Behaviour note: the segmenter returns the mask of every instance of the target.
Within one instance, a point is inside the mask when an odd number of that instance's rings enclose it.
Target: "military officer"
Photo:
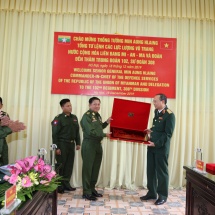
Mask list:
[[[12,131],[9,127],[1,127],[1,131],[0,144],[0,166],[8,164],[9,160],[8,162],[8,147],[5,137],[13,132]],[[5,112],[2,110],[3,106],[3,101],[1,97],[0,98],[0,117],[6,116],[9,117],[9,115]]]
[[[63,99],[59,102],[63,112],[55,117],[51,124],[52,124],[52,134],[53,144],[57,144],[56,154],[56,158],[57,164],[59,167],[59,175],[63,177],[62,181],[61,182],[61,186],[59,186],[58,191],[60,193],[64,193],[64,190],[72,191],[76,190],[76,188],[72,188],[70,184],[70,179],[72,174],[75,154],[75,147],[77,151],[78,150],[80,149],[80,141],[79,126],[78,119],[75,114],[71,114],[72,110],[72,106],[70,100],[68,99]]]
[[[152,128],[147,130],[148,133],[150,133],[150,140],[148,145],[147,156],[147,181],[148,193],[144,196],[140,197],[141,200],[158,199],[155,201],[155,205],[160,205],[165,203],[167,199],[168,195],[168,186],[169,182],[168,167],[168,159],[170,147],[170,140],[172,136],[175,126],[175,116],[173,112],[166,106],[167,101],[167,97],[163,94],[158,94],[154,96],[153,103],[155,108]],[[158,198],[156,197],[158,193]]]
[[[83,132],[83,137],[82,150],[81,148],[83,163],[82,172],[83,194],[83,198],[94,201],[98,198],[95,197],[102,197],[102,195],[96,191],[95,186],[97,181],[103,153],[102,149],[101,142],[104,137],[108,137],[109,139],[111,133],[103,133],[103,129],[107,127],[110,122],[111,118],[108,118],[106,122],[103,123],[100,115],[98,112],[100,109],[100,99],[96,97],[89,98],[89,109],[83,116],[81,120],[81,125]]]
[[[0,166],[6,165],[9,163],[8,156],[8,146],[5,138],[10,134],[13,132],[17,132],[25,129],[25,127],[23,123],[22,122],[10,120],[9,115],[5,112],[2,109],[3,105],[3,101],[1,97],[0,98]]]

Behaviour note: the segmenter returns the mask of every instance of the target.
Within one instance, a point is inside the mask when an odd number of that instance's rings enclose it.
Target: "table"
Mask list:
[[[28,214],[32,215],[45,214],[57,215],[57,190],[56,190],[51,193],[44,192],[40,191],[37,191],[33,196],[32,200],[29,200],[22,205],[16,212],[16,215],[24,215]]]
[[[37,191],[33,194],[32,199],[29,199],[24,202],[21,203],[16,210],[16,215],[38,215],[42,214],[51,215],[57,215],[57,190],[56,190],[51,193],[39,191]],[[0,213],[3,212],[3,213],[7,213],[7,215],[10,210],[13,210],[14,207],[13,207],[9,209],[9,211],[1,211],[4,210],[2,207]]]
[[[207,174],[203,175],[195,171],[194,171],[192,167],[185,166],[183,167],[186,171],[186,181],[187,179],[186,188],[186,215],[214,215],[215,213],[215,175],[209,174],[211,173],[205,173]]]

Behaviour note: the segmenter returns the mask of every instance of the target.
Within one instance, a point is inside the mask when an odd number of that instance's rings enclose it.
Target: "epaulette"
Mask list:
[[[59,114],[54,118],[59,117],[60,114]]]
[[[8,116],[8,117],[10,116],[6,113],[8,112],[2,111],[1,110],[1,115],[4,116]]]
[[[90,114],[89,110],[87,113],[86,111],[86,114]]]
[[[169,109],[167,109],[167,112],[170,114],[174,113]]]

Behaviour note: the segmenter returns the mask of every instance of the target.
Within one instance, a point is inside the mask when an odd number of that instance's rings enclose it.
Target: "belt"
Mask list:
[[[63,142],[64,142],[71,143],[69,142],[73,143],[76,141],[74,140],[65,140],[61,139],[58,141]]]

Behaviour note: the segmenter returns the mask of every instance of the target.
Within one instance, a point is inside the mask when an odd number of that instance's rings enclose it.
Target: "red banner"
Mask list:
[[[166,94],[168,98],[175,98],[176,80],[176,38],[169,38],[149,37],[120,35],[94,34],[59,32],[55,32],[54,39],[53,75],[52,78],[52,94],[68,94],[118,96],[147,97],[152,97],[158,93],[162,93]]]

